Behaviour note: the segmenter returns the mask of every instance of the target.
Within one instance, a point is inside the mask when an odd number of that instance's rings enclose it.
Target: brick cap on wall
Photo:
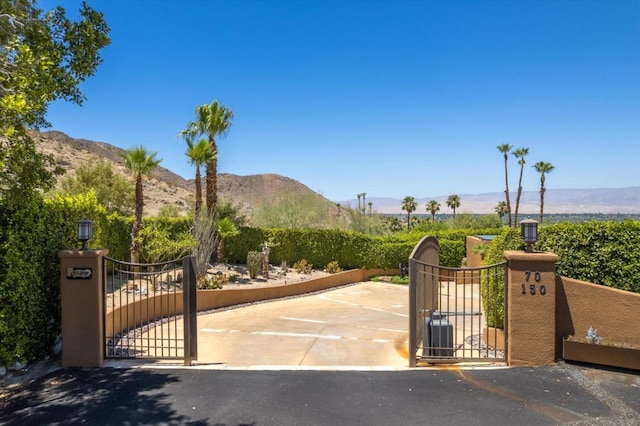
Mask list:
[[[506,251],[502,254],[507,260],[512,261],[522,261],[545,262],[554,262],[554,263],[558,261],[558,257],[556,254],[548,252],[535,252],[513,251]]]

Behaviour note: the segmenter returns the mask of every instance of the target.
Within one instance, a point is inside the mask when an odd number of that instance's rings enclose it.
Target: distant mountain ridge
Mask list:
[[[547,188],[544,200],[544,212],[551,214],[585,214],[589,213],[620,214],[640,214],[640,185],[623,188],[569,189],[559,189]],[[461,204],[456,212],[461,213],[494,214],[496,205],[501,201],[505,200],[504,192],[493,192],[495,193],[471,194],[459,194]],[[379,213],[392,214],[406,213],[401,209],[402,199],[388,198],[366,197],[367,203],[372,202],[373,209]],[[520,203],[519,213],[530,215],[539,215],[539,191],[523,191]],[[418,205],[417,213],[426,213],[426,203],[431,200],[436,200],[441,204],[440,213],[451,213],[452,211],[446,204],[447,196],[436,196],[415,198]],[[353,199],[346,202],[352,206],[357,206],[357,199]],[[515,209],[515,193],[512,199],[512,209]]]
[[[218,195],[220,200],[231,203],[251,220],[254,210],[266,201],[272,201],[286,196],[294,198],[301,197],[311,197],[318,201],[317,205],[322,205],[327,209],[336,210],[335,203],[323,197],[299,182],[289,178],[275,174],[264,174],[241,176],[221,172],[218,176]],[[72,175],[80,164],[98,159],[104,159],[111,162],[115,171],[129,176],[122,157],[124,150],[104,142],[96,142],[84,139],[76,139],[58,131],[39,132],[31,132],[39,151],[53,156],[57,164],[67,170],[67,175]],[[150,178],[144,181],[145,215],[156,215],[163,206],[169,204],[175,205],[182,212],[186,212],[195,202],[195,189],[194,180],[188,180],[160,165],[152,170]]]
[[[219,197],[235,206],[250,219],[255,209],[263,203],[286,195],[291,198],[315,196],[329,209],[335,209],[335,202],[327,199],[296,180],[275,174],[261,174],[244,176],[222,173],[218,177]],[[635,214],[640,213],[640,186],[633,186],[626,188],[572,189],[547,189],[545,196],[545,213],[614,213]],[[57,163],[72,174],[80,163],[101,158],[110,161],[118,172],[127,174],[122,157],[124,150],[105,142],[97,142],[85,139],[74,139],[59,131],[32,132],[40,151],[53,156]],[[144,183],[145,199],[145,215],[155,215],[165,204],[173,204],[185,213],[194,201],[194,183],[163,167],[159,166],[152,171],[151,178]],[[504,192],[480,194],[458,194],[462,201],[458,213],[493,214],[499,201],[504,199]],[[388,214],[401,214],[402,199],[378,197],[367,197],[366,202],[371,202],[374,212]],[[523,191],[520,212],[532,216],[539,213],[539,195],[537,191]],[[447,196],[430,197],[417,197],[418,208],[416,213],[426,213],[425,205],[431,198],[441,203],[440,213],[451,213],[446,204]],[[357,208],[357,198],[340,203]]]

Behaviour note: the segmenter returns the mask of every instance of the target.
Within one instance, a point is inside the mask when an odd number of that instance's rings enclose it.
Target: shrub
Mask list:
[[[309,263],[308,263],[306,259],[301,259],[301,260],[295,263],[294,262],[293,269],[298,273],[307,274],[311,274],[312,272],[313,265]]]
[[[324,270],[329,273],[338,273],[342,271],[342,268],[340,268],[338,261],[332,261],[327,264]]]
[[[229,278],[224,274],[220,274],[210,275],[206,274],[197,277],[197,289],[219,289],[223,287],[223,284],[229,283]]]

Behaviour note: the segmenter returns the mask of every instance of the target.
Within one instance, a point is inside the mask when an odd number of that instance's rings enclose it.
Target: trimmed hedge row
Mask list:
[[[622,222],[606,222],[592,221],[581,224],[567,223],[562,223],[545,226],[540,229],[539,239],[535,247],[539,250],[554,252],[560,257],[557,266],[558,274],[571,278],[604,285],[610,287],[640,293],[640,221],[627,220]]]
[[[303,259],[318,267],[323,267],[333,261],[337,261],[342,268],[397,268],[399,264],[407,264],[409,256],[415,245],[424,234],[412,234],[413,238],[374,237],[350,231],[307,229],[271,229],[241,228],[239,234],[226,240],[225,245],[225,259],[231,263],[244,263],[248,252],[254,250],[259,250],[267,241],[271,248],[270,255],[270,262],[276,265],[286,260],[290,264]],[[465,254],[465,242],[463,238],[459,240],[440,240],[440,253],[441,265],[459,267]]]

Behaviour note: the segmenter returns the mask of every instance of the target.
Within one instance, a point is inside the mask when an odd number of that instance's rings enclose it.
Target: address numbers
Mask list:
[[[544,295],[546,294],[546,286],[543,284],[539,284],[541,280],[541,275],[539,271],[528,271],[528,270],[524,272],[525,274],[525,278],[526,284],[524,283],[521,284],[522,292],[521,294],[526,295],[526,294],[535,295],[537,294]],[[530,283],[532,278],[535,283]]]

